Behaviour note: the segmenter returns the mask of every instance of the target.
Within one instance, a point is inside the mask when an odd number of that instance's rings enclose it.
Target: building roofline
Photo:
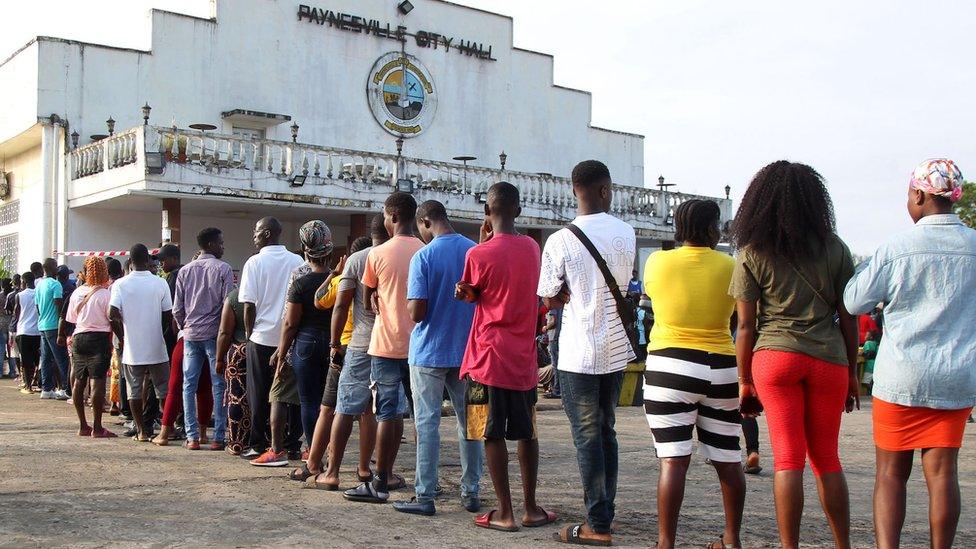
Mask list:
[[[0,67],[4,66],[8,62],[25,50],[37,43],[39,37],[35,37],[30,39],[27,43],[17,49],[7,57],[0,63]]]
[[[475,7],[466,5],[456,2],[449,0],[431,0],[431,1],[463,8],[499,17],[507,19],[511,21],[513,20],[513,17],[511,16]]]
[[[552,84],[552,87],[557,88],[568,91],[584,94],[588,95],[592,97],[592,92],[585,90],[570,87],[557,84]]]
[[[205,22],[209,22],[215,24],[217,23],[217,17],[202,17],[190,14],[176,12],[163,9],[159,8],[151,8],[150,13],[151,15],[157,12],[162,14],[169,15],[201,21]]]
[[[610,129],[591,125],[589,127],[592,129],[607,132],[643,139],[645,139],[645,135],[617,130]]]

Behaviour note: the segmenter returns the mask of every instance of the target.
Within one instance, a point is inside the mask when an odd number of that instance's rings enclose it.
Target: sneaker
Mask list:
[[[261,455],[261,453],[257,451],[253,448],[250,448],[240,454],[241,459],[251,460]]]
[[[55,391],[42,391],[40,395],[40,399],[55,399],[57,398],[56,393]]]
[[[30,389],[26,388],[21,388],[20,391],[21,394],[25,394],[28,395],[35,394]]]
[[[129,420],[124,422],[123,426],[128,429],[134,428],[135,424],[134,422],[135,421],[130,418]]]
[[[132,437],[137,435],[138,433],[138,429],[134,426],[133,426],[129,428],[123,433],[124,438],[125,437]]]
[[[392,506],[395,510],[403,513],[427,516],[433,516],[436,512],[434,501],[419,501],[415,496],[408,501],[401,501],[393,502]]]
[[[479,497],[475,496],[463,496],[461,503],[465,510],[472,513],[476,513],[481,510],[481,502]]]
[[[250,461],[251,465],[262,467],[282,467],[288,465],[288,457],[286,452],[284,451],[276,453],[271,449],[269,449],[257,458]]]
[[[63,390],[59,390],[55,392],[55,397],[58,401],[59,400],[65,401],[70,399],[70,396]]]

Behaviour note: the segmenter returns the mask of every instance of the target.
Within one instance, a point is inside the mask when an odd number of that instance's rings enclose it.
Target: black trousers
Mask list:
[[[271,356],[277,348],[248,341],[246,351],[247,383],[247,398],[251,413],[250,447],[260,453],[270,447],[270,410],[269,397],[275,374],[275,367],[269,363]],[[300,407],[293,405],[287,405],[287,423],[284,444],[285,449],[294,451],[300,449],[300,437],[302,433]]]
[[[759,453],[759,431],[757,421],[755,418],[742,418],[741,424],[746,444],[747,455],[753,453]]]

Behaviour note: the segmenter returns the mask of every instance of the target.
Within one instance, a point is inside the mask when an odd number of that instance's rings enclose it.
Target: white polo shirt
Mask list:
[[[238,298],[241,303],[253,303],[255,307],[255,320],[250,340],[258,344],[271,347],[277,347],[282,326],[282,317],[289,278],[293,270],[304,262],[303,258],[289,251],[282,245],[271,245],[261,248],[260,252],[250,257],[244,265],[241,276]]]
[[[150,365],[170,362],[163,334],[162,323],[162,313],[173,309],[169,287],[164,279],[148,271],[134,271],[112,284],[109,305],[121,311],[124,331],[124,340],[122,362],[127,365]]]

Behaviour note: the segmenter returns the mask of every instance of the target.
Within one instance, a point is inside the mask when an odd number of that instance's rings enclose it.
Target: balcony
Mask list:
[[[88,205],[130,193],[169,196],[250,199],[313,205],[352,212],[375,211],[389,193],[397,189],[412,191],[419,202],[430,198],[442,201],[454,217],[477,222],[483,218],[483,199],[490,185],[505,180],[519,188],[523,204],[522,225],[539,228],[555,228],[565,225],[575,217],[575,201],[570,180],[549,175],[495,169],[388,154],[306,144],[241,137],[174,128],[141,125],[69,152],[69,201],[73,207]],[[615,184],[611,213],[635,226],[640,237],[664,240],[672,239],[673,230],[668,221],[679,203],[700,196]],[[711,198],[719,203],[725,221],[731,217],[731,200]]]

